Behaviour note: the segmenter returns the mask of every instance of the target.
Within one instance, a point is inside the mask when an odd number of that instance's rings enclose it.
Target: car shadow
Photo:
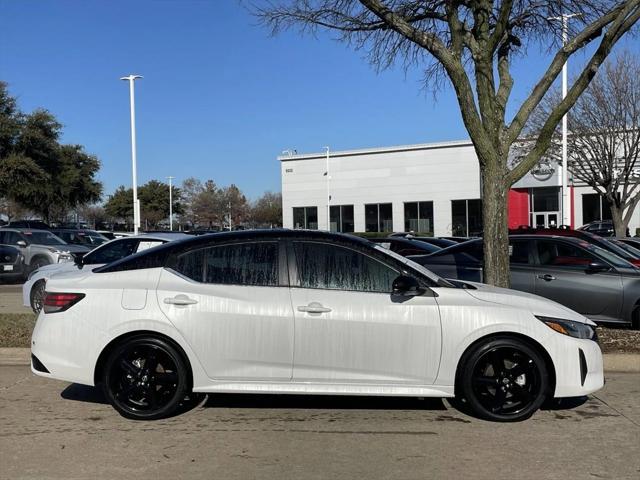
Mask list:
[[[370,410],[433,410],[442,411],[447,409],[442,398],[396,397],[360,396],[316,395],[244,394],[217,393],[215,394],[193,394],[185,403],[181,414],[201,404],[204,408],[233,409],[283,409]],[[100,388],[76,384],[70,384],[60,394],[63,399],[88,403],[109,404]]]
[[[589,396],[579,396],[577,397],[557,398],[551,399],[546,401],[541,408],[541,410],[559,411],[564,410],[570,410],[578,407],[583,405],[589,400]]]

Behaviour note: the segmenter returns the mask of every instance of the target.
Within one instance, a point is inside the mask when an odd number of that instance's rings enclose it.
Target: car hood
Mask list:
[[[483,301],[528,310],[534,315],[552,317],[570,320],[595,326],[595,323],[578,313],[554,301],[532,294],[515,290],[501,288],[479,283],[466,281],[462,283],[470,285],[475,288],[465,289],[467,293],[477,299]]]

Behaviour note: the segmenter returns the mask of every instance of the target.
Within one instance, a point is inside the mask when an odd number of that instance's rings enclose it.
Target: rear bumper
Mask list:
[[[23,277],[27,271],[26,266],[22,263],[15,263],[11,264],[0,264],[0,279],[8,278],[12,278]]]

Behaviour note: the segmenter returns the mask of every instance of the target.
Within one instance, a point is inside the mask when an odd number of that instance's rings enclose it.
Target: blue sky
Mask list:
[[[326,144],[334,150],[454,140],[467,138],[453,94],[448,86],[434,96],[422,89],[419,71],[404,73],[400,68],[376,74],[360,55],[323,34],[314,39],[289,32],[271,38],[236,0],[108,0],[0,0],[0,79],[6,81],[25,112],[43,106],[55,114],[64,125],[64,142],[81,144],[103,161],[100,176],[108,195],[120,184],[131,184],[128,88],[118,77],[131,73],[145,75],[136,85],[139,183],[172,175],[179,181],[190,176],[214,180],[221,185],[235,183],[252,199],[265,190],[280,190],[280,170],[276,158],[284,149],[295,148],[299,153],[321,151]],[[516,64],[514,101],[522,101],[548,59],[544,53],[534,51]]]

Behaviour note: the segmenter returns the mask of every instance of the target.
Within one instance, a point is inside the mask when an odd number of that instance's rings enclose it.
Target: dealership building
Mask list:
[[[283,226],[287,228],[302,228],[349,232],[395,232],[404,231],[427,232],[437,236],[470,236],[482,232],[480,173],[476,154],[471,141],[452,142],[302,154],[291,152],[277,158],[281,164],[283,212]],[[508,219],[510,228],[522,226],[556,226],[562,224],[561,169],[554,164],[539,166],[513,185],[509,193]],[[598,194],[590,187],[570,181],[568,191],[571,226],[577,227],[595,220],[610,219],[610,213]],[[640,214],[636,211],[629,226],[631,233],[640,225]]]

